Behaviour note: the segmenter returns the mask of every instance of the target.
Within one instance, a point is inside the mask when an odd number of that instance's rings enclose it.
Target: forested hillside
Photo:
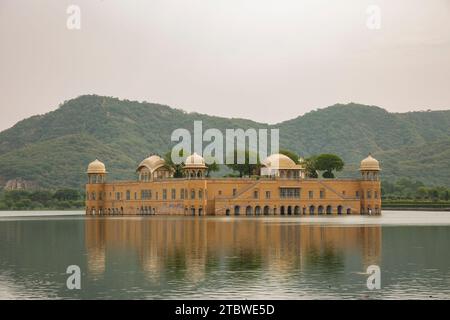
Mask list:
[[[43,188],[71,187],[81,188],[85,181],[85,170],[88,163],[97,157],[105,162],[112,178],[128,179],[133,178],[136,165],[151,153],[164,153],[171,148],[170,135],[175,128],[192,130],[194,120],[202,120],[204,128],[217,128],[225,132],[225,128],[280,128],[281,148],[292,150],[303,156],[321,153],[335,153],[344,159],[346,166],[341,175],[356,175],[358,162],[371,151],[381,162],[384,177],[393,180],[403,177],[420,180],[429,184],[450,185],[450,111],[414,112],[401,114],[391,113],[378,107],[354,104],[336,105],[310,112],[300,117],[271,126],[244,119],[230,119],[186,112],[163,105],[130,101],[92,95],[87,95],[65,102],[55,111],[23,120],[11,128],[0,133],[0,186],[14,179],[22,179]]]

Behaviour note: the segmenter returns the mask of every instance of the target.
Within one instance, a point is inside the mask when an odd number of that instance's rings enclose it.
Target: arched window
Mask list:
[[[251,206],[247,206],[246,209],[246,215],[252,215],[253,214],[253,210]]]
[[[332,206],[330,205],[329,204],[326,208],[326,212],[328,215],[332,214]]]
[[[299,206],[295,206],[294,209],[294,213],[295,215],[299,215],[300,213],[300,207]]]
[[[239,215],[240,213],[240,206],[237,206],[237,204],[234,208],[234,213],[235,215]]]
[[[309,213],[310,215],[314,215],[315,211],[315,206],[313,205],[312,204],[309,208]]]
[[[269,206],[266,205],[266,207],[265,205],[263,211],[264,215],[269,215],[269,212],[270,210]]]
[[[285,213],[285,207],[283,206],[281,206],[280,213],[282,215],[286,214]]]
[[[318,214],[321,215],[322,215],[324,211],[324,208],[321,204],[318,208]]]
[[[288,215],[292,215],[292,208],[293,207],[289,206],[287,208],[287,213]]]
[[[255,215],[260,215],[261,213],[261,207],[260,206],[256,206],[255,209]]]
[[[337,211],[338,215],[341,215],[342,213],[343,208],[342,205],[340,205],[337,207]]]

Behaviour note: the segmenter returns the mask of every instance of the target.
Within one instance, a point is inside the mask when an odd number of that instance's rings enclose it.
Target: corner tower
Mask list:
[[[360,170],[362,178],[361,181],[360,197],[361,201],[361,214],[367,214],[372,215],[381,213],[381,197],[380,168],[379,161],[374,158],[369,154],[367,158],[363,159],[360,164]]]
[[[103,204],[105,197],[104,186],[106,182],[106,177],[107,173],[105,165],[97,159],[95,161],[91,162],[88,166],[87,170],[88,180],[86,187],[86,214],[103,214]]]

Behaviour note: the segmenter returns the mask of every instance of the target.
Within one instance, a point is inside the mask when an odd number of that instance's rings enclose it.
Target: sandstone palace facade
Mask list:
[[[207,167],[203,158],[195,153],[186,158],[183,169],[184,178],[173,178],[173,169],[169,167],[161,157],[153,155],[142,161],[137,168],[138,177],[137,181],[124,181],[108,182],[106,167],[98,159],[88,165],[88,181],[86,188],[86,214],[95,215],[191,215],[195,216],[212,215],[223,216],[230,215],[340,215],[381,214],[381,202],[380,169],[379,162],[370,155],[360,162],[361,179],[306,179],[304,167],[282,154],[273,154],[262,162],[261,176],[249,178],[210,178],[205,176]]]

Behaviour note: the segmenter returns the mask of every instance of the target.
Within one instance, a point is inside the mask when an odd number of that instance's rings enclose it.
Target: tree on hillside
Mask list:
[[[323,176],[325,178],[333,178],[335,177],[333,173],[333,171],[340,171],[344,168],[344,163],[342,159],[336,155],[332,154],[322,154],[318,156],[317,157],[315,162],[316,168],[317,170],[324,171]]]
[[[33,202],[37,202],[45,205],[46,206],[50,203],[54,196],[51,191],[45,190],[39,190],[32,193],[31,192],[30,198]]]
[[[433,188],[429,190],[429,195],[432,201],[437,201],[439,198],[439,193],[437,189],[435,188]]]
[[[233,163],[231,164],[226,164],[229,168],[236,172],[238,172],[240,177],[242,177],[246,175],[248,176],[252,175],[257,174],[261,166],[260,163],[259,156],[251,153],[248,150],[242,151],[235,150],[234,153]],[[245,160],[243,164],[238,163],[238,155],[242,155],[243,152],[244,154],[244,160]],[[256,163],[250,163],[250,158],[254,158],[252,157],[256,157]]]
[[[53,197],[59,201],[66,201],[73,200],[73,201],[81,199],[80,198],[80,194],[78,190],[72,189],[60,189],[58,190],[57,190],[53,196]]]
[[[279,153],[285,155],[291,159],[297,164],[299,163],[299,156],[295,153],[289,150],[285,149],[281,149],[280,148]]]
[[[425,187],[419,187],[416,193],[416,198],[419,199],[427,199],[428,195],[428,189]]]

